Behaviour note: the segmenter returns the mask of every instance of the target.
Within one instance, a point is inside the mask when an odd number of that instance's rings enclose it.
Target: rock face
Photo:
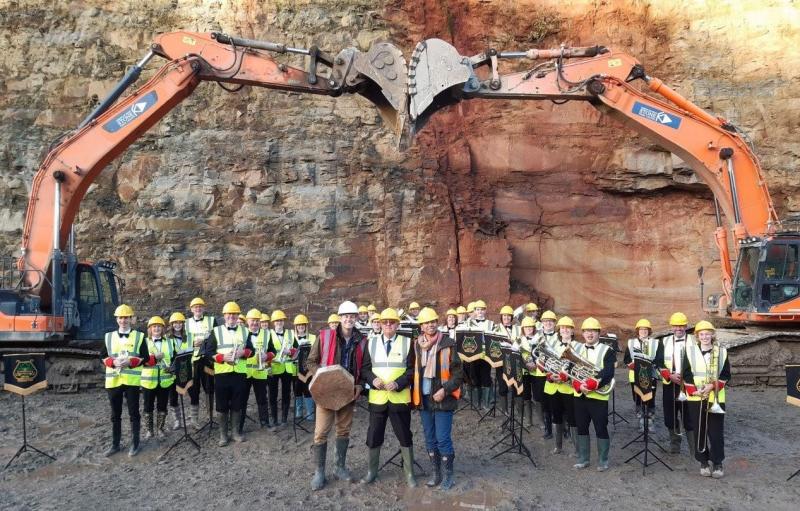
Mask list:
[[[410,151],[401,154],[372,106],[359,97],[325,98],[247,88],[233,95],[212,84],[205,84],[105,170],[85,199],[76,227],[80,257],[117,259],[126,281],[125,299],[148,315],[184,307],[192,295],[202,294],[216,310],[228,299],[270,310],[307,311],[317,323],[343,298],[402,306],[412,299],[444,307],[483,297],[492,308],[533,299],[579,319],[592,314],[608,326],[627,328],[642,315],[663,326],[670,311],[681,308],[693,319],[701,315],[696,269],[705,266],[707,290],[718,291],[719,260],[713,243],[714,213],[712,196],[681,161],[587,105],[476,100],[443,110],[433,117]],[[332,52],[388,38],[409,53],[423,37],[442,37],[470,56],[490,47],[507,50],[600,43],[635,55],[648,70],[702,107],[735,123],[753,139],[780,215],[800,210],[796,172],[800,110],[797,5],[788,1],[690,2],[491,1],[457,0],[411,2],[350,0],[315,2],[54,2],[0,0],[0,116],[0,240],[5,254],[16,255],[30,182],[51,140],[76,126],[89,111],[93,95],[103,96],[144,51],[154,34],[179,29],[223,32],[306,47],[315,44]],[[278,56],[279,61],[303,68],[302,58]]]

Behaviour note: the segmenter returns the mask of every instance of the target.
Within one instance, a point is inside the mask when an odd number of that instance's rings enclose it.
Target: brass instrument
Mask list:
[[[715,345],[711,352],[710,360],[706,367],[707,371],[707,381],[713,385],[713,389],[710,391],[709,396],[701,400],[699,423],[698,429],[705,433],[701,436],[699,430],[697,433],[697,441],[696,452],[701,453],[707,452],[708,446],[708,423],[709,413],[726,414],[723,408],[719,405],[717,395],[718,393],[717,386],[719,375],[719,348]],[[710,393],[713,393],[713,403],[709,406]],[[703,403],[705,403],[705,413],[703,413]],[[701,446],[701,439],[702,441],[702,449]]]
[[[564,372],[569,376],[570,380],[577,381],[584,383],[590,378],[600,381],[599,374],[602,369],[597,367],[591,362],[580,356],[573,350],[571,346],[568,346],[561,355],[561,359],[567,362],[564,366]],[[610,393],[613,389],[615,384],[613,377],[611,382],[605,390],[598,389],[594,391],[599,394],[606,395]]]
[[[126,350],[121,350],[116,358],[123,359],[129,359],[130,355],[128,351]],[[118,367],[114,367],[113,372],[116,376],[120,376],[123,368],[122,364]]]
[[[680,366],[682,362],[686,339],[684,341],[684,350],[680,350],[680,353],[676,352],[675,345],[675,338],[673,334],[672,339],[672,372],[675,373],[681,374],[680,390],[678,395],[673,401],[673,433],[678,436],[683,436],[684,432],[681,427],[681,423],[685,409],[683,403],[688,400],[685,390],[685,383],[682,377],[682,371]],[[681,417],[679,422],[678,415],[679,402],[680,404]]]
[[[556,376],[562,371],[563,365],[561,358],[557,353],[553,351],[547,343],[546,339],[543,338],[537,345],[533,347],[530,358],[538,363],[545,368],[543,372]]]
[[[293,342],[293,340],[289,332],[290,331],[284,330],[284,335],[281,341],[281,349],[276,358],[277,363],[285,363]]]

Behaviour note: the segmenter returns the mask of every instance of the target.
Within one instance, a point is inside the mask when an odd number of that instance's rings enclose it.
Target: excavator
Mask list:
[[[83,261],[76,257],[73,223],[84,195],[104,167],[190,94],[203,81],[215,82],[232,93],[247,85],[279,90],[336,97],[346,94],[359,94],[373,103],[387,124],[399,132],[403,128],[406,105],[406,64],[402,53],[390,43],[375,42],[366,53],[349,47],[332,56],[316,47],[296,48],[273,42],[240,38],[217,32],[197,33],[178,31],[157,36],[142,58],[76,128],[55,141],[34,177],[25,218],[19,259],[3,266],[0,293],[0,352],[41,351],[48,353],[51,364],[56,360],[67,361],[62,368],[49,371],[52,386],[76,387],[82,384],[80,372],[93,373],[91,359],[100,354],[96,350],[106,331],[116,328],[113,312],[120,301],[122,279],[117,276],[113,260]],[[145,84],[123,99],[119,98],[137,81],[146,65],[156,56],[167,60]],[[274,59],[273,54],[291,54],[308,56],[308,70],[288,66]],[[69,363],[83,356],[89,365]]]
[[[784,384],[783,364],[800,360],[800,224],[797,219],[778,219],[760,164],[744,132],[725,119],[709,114],[655,77],[649,76],[643,65],[630,55],[601,46],[499,51],[493,48],[473,56],[462,56],[455,47],[440,39],[428,39],[415,46],[409,65],[407,128],[412,133],[420,130],[436,111],[461,101],[479,99],[571,101],[583,101],[651,139],[686,162],[714,194],[717,226],[714,235],[721,263],[722,292],[708,296],[703,305],[705,312],[717,316],[717,322],[729,327],[718,330],[718,338],[729,347],[739,383]],[[531,62],[527,71],[502,74],[499,69],[500,60]],[[736,265],[731,265],[730,232]],[[702,268],[698,270],[702,294]]]

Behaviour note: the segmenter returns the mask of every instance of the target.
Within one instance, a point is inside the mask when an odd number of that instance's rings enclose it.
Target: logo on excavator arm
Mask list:
[[[157,102],[158,97],[156,91],[152,91],[137,100],[130,107],[110,121],[102,126],[108,133],[114,133],[128,125],[140,116]]]
[[[675,129],[679,128],[682,120],[680,117],[674,114],[670,114],[650,106],[637,101],[634,105],[632,111],[635,114],[662,125]]]

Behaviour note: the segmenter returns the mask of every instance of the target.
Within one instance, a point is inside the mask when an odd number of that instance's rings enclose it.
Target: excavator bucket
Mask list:
[[[380,42],[372,45],[366,53],[356,53],[353,58],[352,63],[355,70],[362,75],[368,77],[373,83],[366,86],[360,93],[376,105],[382,118],[393,130],[400,137],[405,127],[407,118],[407,71],[406,62],[401,51],[391,43]]]

